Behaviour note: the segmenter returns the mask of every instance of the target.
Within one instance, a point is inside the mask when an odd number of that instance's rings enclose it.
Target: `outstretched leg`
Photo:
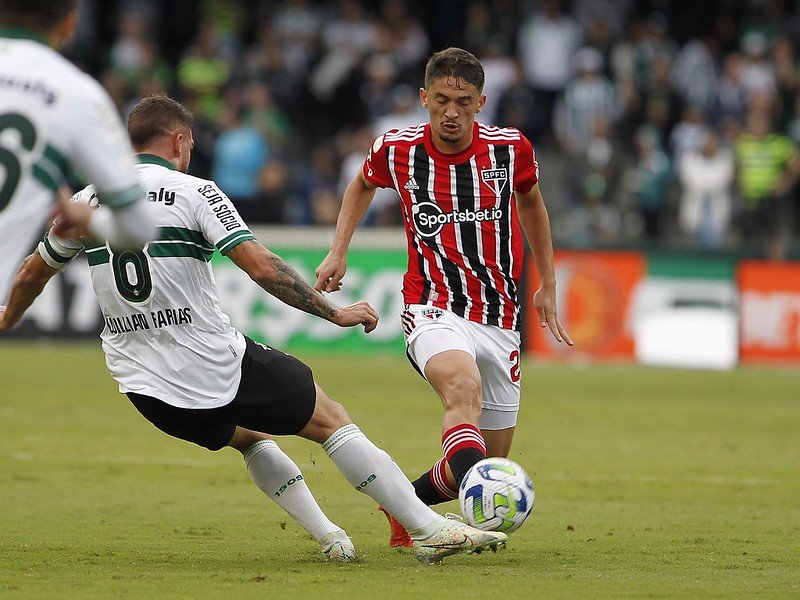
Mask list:
[[[484,532],[470,527],[460,521],[446,520],[426,506],[416,495],[412,485],[388,454],[374,445],[349,418],[343,407],[329,398],[317,386],[317,403],[311,420],[299,433],[302,437],[319,442],[345,477],[356,489],[368,495],[391,512],[408,531],[413,539],[418,559],[425,563],[437,562],[450,554],[479,551],[485,548],[495,548],[505,544],[506,535],[494,532]]]
[[[263,433],[237,427],[233,436],[228,445],[240,451],[243,455],[248,472],[259,489],[285,511],[317,541],[328,559],[345,562],[355,559],[355,551],[352,543],[343,530],[327,518],[309,489],[299,468],[290,457],[283,452],[271,437]]]

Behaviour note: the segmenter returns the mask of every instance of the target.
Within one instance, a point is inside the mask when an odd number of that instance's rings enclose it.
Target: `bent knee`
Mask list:
[[[346,410],[343,405],[335,401],[329,399],[328,413],[328,425],[335,430],[351,423],[352,422]]]
[[[439,391],[448,406],[467,406],[480,405],[482,393],[481,381],[470,377],[453,377],[444,382]]]

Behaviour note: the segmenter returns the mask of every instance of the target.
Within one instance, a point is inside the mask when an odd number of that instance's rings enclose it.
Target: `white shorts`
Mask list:
[[[470,321],[447,310],[425,305],[407,305],[402,317],[408,356],[424,377],[427,361],[435,355],[448,350],[461,350],[473,356],[480,371],[482,383],[482,402],[481,429],[496,430],[515,426],[520,402],[520,332]]]

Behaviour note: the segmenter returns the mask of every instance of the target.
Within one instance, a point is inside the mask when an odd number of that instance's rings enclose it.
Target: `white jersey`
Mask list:
[[[49,233],[39,245],[39,253],[51,267],[61,268],[82,249],[86,251],[93,285],[106,324],[101,335],[108,369],[117,381],[121,392],[133,392],[153,397],[175,406],[186,408],[212,408],[227,404],[234,398],[241,378],[241,364],[245,343],[244,336],[233,328],[227,315],[222,312],[210,261],[215,247],[224,255],[241,242],[254,239],[231,202],[214,183],[179,172],[168,162],[156,156],[141,153],[139,170],[146,193],[149,211],[157,228],[156,238],[140,251],[118,251],[106,244],[60,239]],[[74,200],[94,203],[94,189],[90,186],[77,194]]]
[[[136,177],[132,150],[125,130],[109,97],[97,82],[82,72],[52,49],[25,32],[2,29],[0,33],[0,258],[0,304],[4,303],[15,271],[42,231],[58,187],[72,169],[96,185],[103,203],[117,209],[139,199],[142,193]]]

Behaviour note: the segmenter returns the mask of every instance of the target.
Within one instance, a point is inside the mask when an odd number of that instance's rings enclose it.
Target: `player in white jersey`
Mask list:
[[[309,368],[294,357],[250,340],[233,328],[221,308],[209,260],[216,247],[265,290],[290,305],[345,327],[362,325],[368,333],[377,326],[377,313],[365,302],[338,309],[305,282],[288,264],[256,242],[229,199],[213,182],[186,175],[192,147],[191,114],[177,102],[160,95],[142,100],[132,111],[128,123],[129,134],[141,162],[139,169],[158,234],[143,250],[117,250],[111,245],[59,238],[51,232],[20,268],[6,308],[0,312],[0,331],[14,325],[50,279],[82,249],[86,251],[94,287],[106,322],[101,337],[109,370],[140,413],[166,434],[215,450],[229,446],[241,451],[254,482],[314,536],[328,555],[343,561],[354,558],[354,550],[346,534],[323,515],[310,493],[296,465],[280,451],[270,435],[298,435],[320,443],[351,485],[388,508],[412,535],[419,560],[433,563],[448,555],[504,545],[506,535],[471,528],[460,521],[443,518],[419,501],[410,482],[387,454],[372,444],[349,418],[343,407],[330,399],[315,383]],[[95,191],[90,187],[75,196],[76,201],[93,204]]]
[[[41,233],[60,185],[73,170],[96,184],[103,210],[90,212],[80,205],[69,205],[67,192],[62,203],[62,229],[91,234],[98,239],[110,239],[119,244],[140,245],[149,240],[153,230],[142,201],[143,192],[137,180],[130,144],[110,98],[97,82],[70,63],[55,50],[72,35],[76,23],[75,0],[0,0],[0,257],[0,302],[4,301],[15,269]]]

